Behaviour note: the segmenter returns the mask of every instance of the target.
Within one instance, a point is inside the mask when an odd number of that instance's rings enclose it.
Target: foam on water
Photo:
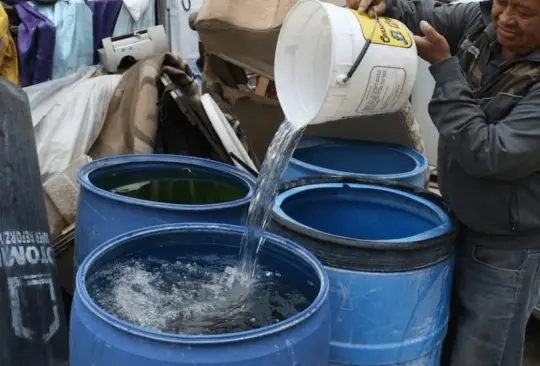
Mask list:
[[[304,310],[313,299],[309,298],[282,278],[280,273],[267,270],[263,268],[259,269],[251,280],[246,280],[237,269],[237,256],[228,257],[213,255],[179,258],[171,262],[155,258],[129,258],[107,264],[88,279],[87,288],[91,297],[105,310],[124,320],[142,327],[171,333],[192,334],[223,334],[254,329],[282,321]],[[313,287],[314,283],[305,285]]]
[[[249,278],[254,275],[257,264],[257,256],[264,242],[263,232],[267,228],[274,204],[280,185],[280,181],[299,142],[303,134],[305,126],[295,124],[285,120],[280,126],[269,146],[259,174],[253,198],[250,204],[246,226],[247,230],[242,240],[241,255],[241,270],[243,274]]]

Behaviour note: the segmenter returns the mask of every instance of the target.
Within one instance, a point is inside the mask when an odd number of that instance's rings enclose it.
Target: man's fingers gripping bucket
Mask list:
[[[301,0],[291,9],[283,23],[278,40],[275,59],[275,77],[276,87],[281,106],[287,119],[293,123],[302,125],[317,124],[347,117],[390,113],[398,111],[408,99],[414,85],[417,68],[417,53],[411,32],[398,20],[381,17],[376,20],[352,10],[314,0]],[[359,58],[360,62],[355,70],[353,66]]]

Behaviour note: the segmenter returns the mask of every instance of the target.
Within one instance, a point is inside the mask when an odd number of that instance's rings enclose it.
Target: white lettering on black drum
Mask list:
[[[50,242],[48,233],[44,232],[20,231],[8,231],[0,232],[0,267],[7,267],[46,264],[54,265],[54,254]]]

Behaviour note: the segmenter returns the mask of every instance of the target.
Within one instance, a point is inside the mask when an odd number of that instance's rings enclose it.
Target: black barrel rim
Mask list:
[[[330,176],[311,176],[283,182],[280,188],[281,193],[293,188],[309,185],[327,183],[350,184],[361,184],[395,189],[418,196],[440,206],[448,215],[451,221],[451,230],[435,238],[408,242],[375,241],[352,239],[319,232],[302,227],[274,213],[272,219],[271,230],[281,235],[294,240],[299,236],[306,240],[300,244],[305,246],[314,253],[325,266],[348,270],[375,272],[401,272],[421,269],[435,265],[452,257],[454,252],[454,247],[459,231],[459,225],[448,206],[441,197],[424,189],[409,185],[392,181],[347,175],[347,176],[334,175]],[[296,237],[290,234],[294,233]]]

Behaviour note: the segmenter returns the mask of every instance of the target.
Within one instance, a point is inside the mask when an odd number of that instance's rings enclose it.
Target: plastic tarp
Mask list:
[[[123,0],[123,3],[126,9],[129,13],[135,22],[138,22],[148,9],[152,1],[150,0]]]
[[[0,79],[0,144],[0,232],[5,239],[0,242],[0,250],[2,257],[0,288],[0,331],[2,342],[1,365],[14,365],[67,366],[69,362],[69,331],[63,311],[62,296],[59,290],[57,274],[48,228],[39,173],[35,146],[28,143],[33,137],[30,110],[27,99],[21,89],[3,78]],[[19,240],[6,240],[12,237]]]
[[[66,90],[87,79],[91,78],[94,73],[98,70],[97,66],[84,68],[66,77],[38,84],[24,88],[24,90],[29,98],[32,114],[33,126],[36,127],[51,108],[54,103],[54,100],[58,98],[58,93]]]
[[[91,67],[64,78],[32,86],[24,89],[29,98],[39,159],[42,181],[45,182],[55,174],[62,172],[72,163],[87,152],[99,134],[106,107],[121,77],[120,75],[109,75],[92,77],[97,68]]]
[[[155,25],[156,21],[155,10],[155,2],[148,0],[124,0],[122,7],[118,16],[113,34],[114,37],[123,35],[146,29]]]
[[[52,21],[56,28],[56,36],[53,63],[52,78],[57,79],[71,74],[79,69],[93,64],[94,51],[93,28],[93,13],[84,0],[59,0],[53,6],[49,5],[32,4],[38,11]]]

